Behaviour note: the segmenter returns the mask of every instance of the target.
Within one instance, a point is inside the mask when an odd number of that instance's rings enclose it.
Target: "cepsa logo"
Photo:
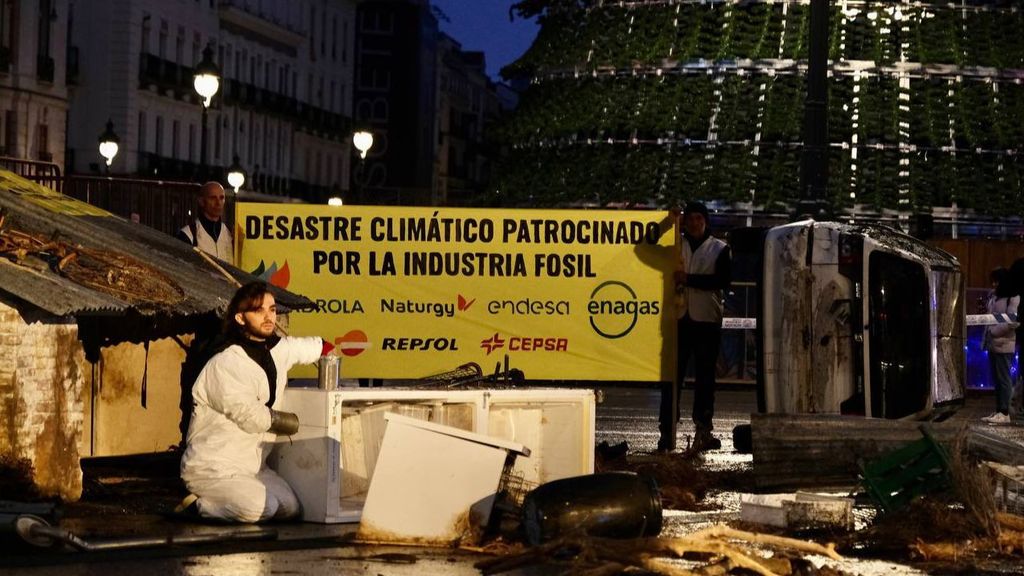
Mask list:
[[[661,309],[660,302],[653,300],[639,300],[634,290],[628,285],[620,281],[607,281],[594,288],[587,308],[591,326],[596,333],[605,338],[616,339],[626,336],[633,330],[640,316],[660,315]]]
[[[287,288],[290,281],[290,272],[287,259],[283,265],[279,268],[276,262],[272,262],[268,268],[262,259],[255,270],[251,271],[251,274],[270,284],[283,289]]]
[[[503,338],[498,332],[494,335],[481,341],[481,347],[489,355],[496,350],[505,348],[509,351],[534,352],[560,352],[567,351],[568,339],[560,337],[524,337],[514,336]]]

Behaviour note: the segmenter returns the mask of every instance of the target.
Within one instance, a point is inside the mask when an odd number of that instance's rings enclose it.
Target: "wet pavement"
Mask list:
[[[0,551],[0,573],[45,575],[154,574],[203,575],[338,574],[479,574],[473,563],[483,558],[482,554],[459,550],[352,544],[348,541],[357,526],[302,523],[270,526],[278,531],[276,541],[244,542],[200,546],[174,545],[142,550],[88,552],[25,550]],[[631,457],[654,451],[658,439],[657,420],[659,393],[655,387],[600,387],[603,399],[597,410],[597,442],[628,442]],[[73,514],[60,525],[91,543],[148,536],[200,535],[239,528],[171,521],[166,516],[128,512],[121,514]],[[735,425],[749,423],[749,414],[756,408],[753,389],[725,389],[717,393],[715,435],[722,440],[722,449],[708,454],[703,465],[712,470],[750,470],[751,456],[733,452],[731,432]],[[666,510],[663,535],[682,535],[712,524],[739,518],[739,492],[711,490],[706,501],[710,510],[701,512]],[[1024,427],[983,425],[979,418],[991,412],[992,396],[974,394],[954,418],[992,430],[1009,439],[1024,442]],[[840,563],[828,561],[829,565],[852,574],[914,575],[924,573],[897,563],[849,559]],[[678,430],[677,445],[684,449],[693,435],[692,426],[685,417]],[[564,568],[532,566],[526,574],[560,573]],[[690,405],[691,391],[683,392],[684,413]],[[825,558],[811,558],[816,564],[825,563]],[[679,561],[680,568],[693,566]],[[1000,568],[989,573],[1003,573]]]

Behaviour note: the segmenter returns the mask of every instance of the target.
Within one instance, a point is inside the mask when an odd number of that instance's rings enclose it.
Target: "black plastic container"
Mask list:
[[[611,538],[632,538],[658,535],[662,527],[662,510],[660,494],[655,479],[628,472],[610,472],[562,479],[543,484],[526,495],[522,507],[522,526],[527,540],[532,546],[563,535],[578,534]]]

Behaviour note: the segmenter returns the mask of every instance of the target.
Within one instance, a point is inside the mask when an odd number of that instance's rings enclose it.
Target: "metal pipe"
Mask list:
[[[65,544],[80,551],[89,552],[202,544],[234,542],[276,540],[278,536],[277,530],[271,528],[249,527],[194,534],[171,534],[125,538],[109,539],[96,542],[87,542],[66,529],[50,526],[44,519],[31,515],[0,515],[0,529],[9,528],[28,544],[39,547],[50,547],[58,543]]]

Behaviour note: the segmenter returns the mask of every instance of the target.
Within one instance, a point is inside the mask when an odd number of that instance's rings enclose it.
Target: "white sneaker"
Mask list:
[[[992,422],[994,418],[995,418],[1001,414],[1000,412],[995,412],[987,416],[981,418],[982,421],[987,423]]]
[[[994,413],[991,417],[985,420],[991,425],[999,425],[1010,424],[1011,422],[1010,418],[1008,414],[998,413]]]

